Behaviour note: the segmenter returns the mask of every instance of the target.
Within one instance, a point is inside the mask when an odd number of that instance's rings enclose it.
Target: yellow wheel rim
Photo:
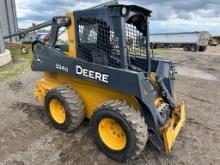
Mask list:
[[[65,110],[62,104],[59,100],[55,99],[52,99],[50,102],[49,106],[51,115],[52,117],[57,123],[62,124],[65,122],[66,116]]]
[[[99,135],[101,139],[104,143],[104,144],[110,148],[110,149],[119,151],[120,150],[124,149],[126,145],[127,141],[126,135],[123,128],[122,127],[118,122],[113,119],[109,118],[103,118],[99,123],[98,130],[99,128]]]

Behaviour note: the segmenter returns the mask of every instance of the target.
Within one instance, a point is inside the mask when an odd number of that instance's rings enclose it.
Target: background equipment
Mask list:
[[[155,49],[158,48],[182,48],[186,51],[193,51],[191,52],[202,51],[200,52],[206,51],[208,45],[209,39],[209,33],[205,31],[201,31],[203,32],[194,32],[176,33],[167,33],[151,34],[150,37],[150,41],[151,47]]]

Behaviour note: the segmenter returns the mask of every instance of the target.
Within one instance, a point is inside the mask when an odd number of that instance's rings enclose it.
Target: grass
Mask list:
[[[21,54],[21,49],[17,47],[13,46],[6,46],[6,49],[10,50],[12,59],[12,62],[2,67],[0,67],[0,81],[4,81],[12,77],[20,75],[25,72],[30,70],[31,65],[31,61],[33,56],[32,52],[27,54]]]
[[[169,55],[168,51],[159,49],[154,49],[153,52],[154,52],[154,56],[159,57],[164,57]]]
[[[160,49],[154,49],[153,52],[154,52],[154,56],[158,57],[162,57],[167,56],[169,55],[168,51]],[[129,52],[134,54],[137,53],[145,54],[146,52],[146,50],[138,48],[131,48],[133,49],[129,49]],[[150,49],[150,54],[152,54],[152,49]]]

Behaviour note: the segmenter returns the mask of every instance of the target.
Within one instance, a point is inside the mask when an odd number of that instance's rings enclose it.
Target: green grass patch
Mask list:
[[[31,52],[27,54],[21,54],[21,48],[13,46],[8,46],[7,44],[6,49],[10,50],[12,58],[12,62],[2,67],[0,67],[0,81],[4,81],[12,77],[21,75],[21,74],[26,72],[30,70],[31,66],[31,63],[33,55],[32,52]]]
[[[153,52],[154,52],[154,56],[158,57],[162,57],[167,56],[169,55],[168,51],[159,49],[154,49]]]
[[[154,49],[153,52],[154,52],[154,56],[158,56],[159,58],[159,56],[163,57],[164,56],[168,56],[169,55],[168,51],[160,49]],[[145,49],[135,48],[130,48],[129,51],[129,53],[134,54],[144,54],[142,55],[146,54],[146,50]],[[152,49],[150,49],[150,54],[152,54]]]
[[[32,55],[32,51],[30,49],[31,45],[29,44],[23,44],[23,46],[26,46],[24,47],[29,48],[29,53],[27,54],[22,54],[21,50],[21,46],[17,45],[6,45],[6,49],[10,50],[12,58],[12,61],[15,61],[26,56],[30,56],[31,53]]]

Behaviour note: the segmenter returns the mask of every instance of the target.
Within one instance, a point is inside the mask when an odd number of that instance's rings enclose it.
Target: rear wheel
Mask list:
[[[124,101],[114,100],[116,101],[110,101],[105,103],[98,108],[94,113],[91,120],[91,125],[93,130],[95,141],[97,145],[100,149],[104,153],[111,158],[120,161],[124,161],[129,158],[135,158],[141,153],[144,148],[148,138],[147,126],[144,120],[144,117],[142,117],[140,111],[136,111],[133,107],[129,105]]]
[[[198,50],[198,46],[196,45],[191,45],[190,51],[191,50],[193,52],[199,51]]]
[[[55,89],[50,90],[47,94],[45,98],[45,106],[47,111],[48,117],[55,128],[68,132],[72,131],[76,128],[81,124],[85,117],[85,112],[83,103],[78,93],[67,87],[63,86]]]
[[[187,45],[184,45],[183,49],[184,47],[184,51],[190,51],[191,50],[191,46],[189,44],[185,44]]]
[[[199,49],[200,52],[203,52],[207,50],[207,46],[200,46]]]

